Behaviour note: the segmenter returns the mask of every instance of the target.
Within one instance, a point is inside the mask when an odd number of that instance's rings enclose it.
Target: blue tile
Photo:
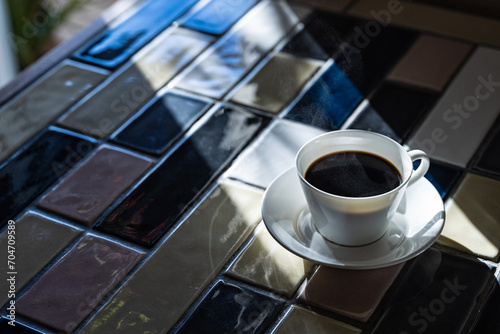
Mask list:
[[[358,90],[337,66],[333,64],[304,95],[286,116],[286,118],[312,125],[328,130],[333,130],[338,129],[363,98]]]
[[[243,110],[224,107],[219,109],[197,130],[162,162],[160,166],[130,193],[117,208],[98,224],[97,228],[143,245],[149,246],[156,242],[166,230],[170,228],[198,194],[215,178],[245,145],[267,124],[268,120],[262,117],[254,115]]]
[[[199,0],[151,0],[130,17],[116,26],[109,29],[79,51],[75,56],[76,59],[85,61],[94,64],[108,68],[113,68],[119,65],[125,61],[149,41],[172,23],[176,19],[194,5]]]
[[[184,26],[193,29],[212,34],[218,35],[222,34],[245,14],[249,9],[253,7],[258,0],[212,0],[196,12],[181,24]]]
[[[204,101],[172,93],[169,92],[152,104],[141,114],[115,136],[113,140],[117,142],[149,153],[158,155],[163,153],[180,135],[186,131],[193,122],[205,112],[210,103]]]
[[[33,329],[25,326],[21,324],[16,320],[13,322],[14,326],[8,323],[13,321],[12,320],[4,318],[0,318],[0,333],[17,334],[41,334],[42,332]]]
[[[443,199],[447,196],[450,190],[458,179],[462,171],[459,169],[433,161],[432,160],[429,169],[425,176],[434,186]],[[414,164],[414,170],[418,167],[419,163],[417,160]]]
[[[281,309],[284,303],[272,298],[268,295],[239,286],[233,283],[220,280],[211,289],[200,304],[179,329],[172,332],[177,334],[186,333],[208,334],[217,333],[226,333],[253,334],[264,333],[269,326],[276,320]]]
[[[484,290],[493,277],[493,270],[485,264],[477,260],[468,259],[455,255],[448,254],[432,248],[415,259],[397,287],[388,305],[384,307],[384,313],[380,322],[373,333],[393,333],[396,328],[396,333],[461,333],[464,329],[468,317],[477,305],[478,301]]]
[[[72,136],[54,129],[43,132],[39,137],[35,138],[31,144],[12,159],[0,166],[0,210],[1,214],[0,221],[0,226],[4,225],[8,219],[11,219],[58,179],[74,166],[94,148],[95,143],[85,139]]]

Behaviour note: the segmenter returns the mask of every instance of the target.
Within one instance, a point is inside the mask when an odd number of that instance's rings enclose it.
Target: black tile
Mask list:
[[[500,334],[500,319],[499,315],[500,297],[500,284],[497,280],[492,290],[488,296],[487,300],[483,308],[480,313],[478,318],[473,328],[469,333],[476,334]]]
[[[432,248],[416,258],[398,286],[388,305],[384,307],[385,314],[373,333],[461,333],[467,321],[485,288],[493,277],[493,271],[485,264],[476,260],[467,259],[436,250]]]
[[[113,68],[124,62],[138,50],[173,22],[177,18],[185,12],[199,0],[149,0],[145,5],[123,22],[107,30],[76,54],[74,58],[108,68]]]
[[[495,175],[500,176],[500,160],[498,157],[500,150],[500,122],[498,122],[496,128],[492,130],[492,133],[490,134],[488,142],[486,143],[473,164],[473,169]]]
[[[199,117],[205,112],[209,105],[207,102],[200,100],[171,93],[167,93],[150,106],[137,118],[113,138],[114,141],[152,154],[161,154]]]
[[[1,318],[0,319],[0,333],[11,334],[40,334],[41,332],[25,326],[16,321],[17,320],[12,321],[11,319]],[[9,324],[9,322],[15,324],[13,325]]]
[[[34,139],[30,145],[11,160],[4,163],[0,168],[0,222],[2,226],[10,219],[36,198],[59,178],[75,165],[94,148],[95,143],[82,138],[72,136],[54,129],[46,131],[38,137]]]
[[[422,117],[434,103],[437,98],[437,94],[432,92],[417,89],[388,82],[384,82],[370,99],[370,104],[371,108],[367,108],[360,115],[350,126],[352,128],[369,130],[386,134],[400,143],[404,141]]]
[[[418,36],[417,32],[405,29],[392,27],[392,26],[383,27],[375,21],[371,20],[354,28],[354,35],[348,44],[344,44],[342,50],[335,58],[337,64],[346,74],[365,97],[379,83],[413,43]],[[372,27],[379,27],[378,31]],[[367,35],[366,31],[371,31]]]
[[[313,85],[287,114],[286,118],[298,121],[328,130],[337,130],[362,99],[362,95],[338,67],[334,63]]]
[[[98,229],[111,233],[144,245],[152,245],[176,220],[184,210],[197,195],[235,156],[267,123],[267,119],[239,109],[229,108],[219,108],[209,120],[167,157],[165,161],[130,194],[126,197],[122,203],[97,226]]]
[[[221,280],[210,290],[201,303],[177,331],[173,332],[178,334],[185,333],[209,334],[216,333],[227,333],[252,334],[263,333],[276,319],[284,303],[274,299],[267,295],[241,287],[235,284]]]
[[[297,57],[302,57],[318,59],[322,60],[326,60],[330,57],[326,52],[313,37],[310,32],[305,29],[303,29],[288,42],[282,50],[287,53],[291,54]]]

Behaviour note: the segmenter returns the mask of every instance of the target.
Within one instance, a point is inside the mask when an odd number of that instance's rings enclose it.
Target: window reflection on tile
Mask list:
[[[322,62],[312,60],[296,58],[283,53],[278,53],[262,68],[259,71],[252,79],[239,88],[231,100],[238,103],[246,105],[273,113],[278,113],[294,98],[305,84],[321,66]]]
[[[500,196],[500,181],[495,180],[474,174],[467,174],[454,195],[446,202],[446,223],[443,231],[438,241],[443,244],[490,259],[497,260],[499,256],[500,240],[500,207],[497,200]]]
[[[254,8],[247,20],[240,21],[229,34],[224,37],[216,44],[215,48],[207,52],[200,63],[189,71],[176,85],[180,88],[196,92],[200,94],[218,98],[222,96],[250,69],[270,51],[299,21],[286,2],[263,2]]]
[[[267,289],[283,294],[289,297],[294,293],[305,277],[313,267],[313,263],[303,259],[289,252],[278,243],[274,239],[264,227],[246,248],[229,269],[229,274],[254,284],[262,286]]]

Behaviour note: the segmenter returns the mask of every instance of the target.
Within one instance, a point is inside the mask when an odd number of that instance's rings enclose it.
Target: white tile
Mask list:
[[[412,148],[419,148],[425,151],[434,159],[465,167],[468,162],[473,155],[489,129],[500,112],[500,50],[483,47],[479,47],[473,54],[457,75],[424,122],[407,144]]]
[[[280,174],[290,168],[294,167],[295,155],[302,145],[309,140],[325,132],[324,131],[310,126],[295,122],[286,120],[279,120],[274,123],[250,146],[238,157],[231,168],[226,172],[224,176],[234,178],[266,189],[274,179]]]

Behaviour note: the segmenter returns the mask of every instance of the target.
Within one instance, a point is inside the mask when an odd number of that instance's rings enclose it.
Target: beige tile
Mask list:
[[[393,24],[424,31],[465,40],[470,42],[500,47],[500,34],[494,32],[500,31],[500,21],[482,17],[462,12],[447,10],[439,7],[404,1],[390,0],[360,0],[353,5],[348,11],[349,14],[362,17],[371,20],[381,18],[379,21],[389,22]]]
[[[283,53],[278,53],[272,57],[268,63],[261,68],[257,74],[248,82],[241,87],[232,98],[232,101],[267,111],[273,113],[278,113],[297,95],[305,84],[318,70],[323,63],[319,61],[299,58]]]
[[[0,235],[0,248],[4,259],[0,263],[0,270],[5,274],[12,271],[17,272],[16,277],[16,293],[27,283],[77,236],[81,233],[81,231],[65,225],[56,222],[32,212],[29,212],[18,220],[14,224],[15,238],[15,270],[9,269],[7,260],[8,240],[8,230]],[[9,289],[8,283],[4,278],[0,282],[0,289],[4,292],[0,296],[0,306],[4,305],[9,299],[7,292]]]
[[[291,297],[295,292],[305,277],[313,267],[313,263],[305,260],[291,253],[278,244],[263,225],[260,231],[250,244],[231,266],[228,273],[238,278],[285,295]]]
[[[289,313],[286,316],[280,323],[273,334],[329,334],[333,333],[338,334],[357,334],[361,333],[361,330],[352,326],[305,309],[299,307],[293,306]]]
[[[249,235],[261,219],[260,212],[262,192],[229,181],[218,186],[172,234],[134,275],[91,320],[82,330],[82,333],[107,333],[119,331],[121,333],[166,333],[219,271],[233,253]]]
[[[500,181],[473,174],[467,174],[457,191],[446,204],[446,218],[444,230],[438,241],[441,244],[465,251],[482,257],[496,261],[499,257],[500,239],[500,206],[498,200],[500,197]]]
[[[207,47],[213,38],[206,35],[184,29],[168,30],[152,42],[145,51],[135,57],[133,62],[126,65],[101,85],[100,90],[84,102],[76,106],[59,120],[59,124],[79,132],[99,138],[104,138],[114,130],[127,119],[134,114],[162,87],[181,69]]]
[[[108,72],[88,66],[80,66],[73,62],[66,62],[47,76],[37,81],[14,98],[0,109],[0,161],[12,153],[24,143],[92,89],[99,83],[104,80]]]
[[[442,91],[453,75],[472,49],[472,45],[453,40],[424,34],[420,36],[410,49],[392,70],[388,76],[389,80],[405,83],[431,89],[437,91]]]

